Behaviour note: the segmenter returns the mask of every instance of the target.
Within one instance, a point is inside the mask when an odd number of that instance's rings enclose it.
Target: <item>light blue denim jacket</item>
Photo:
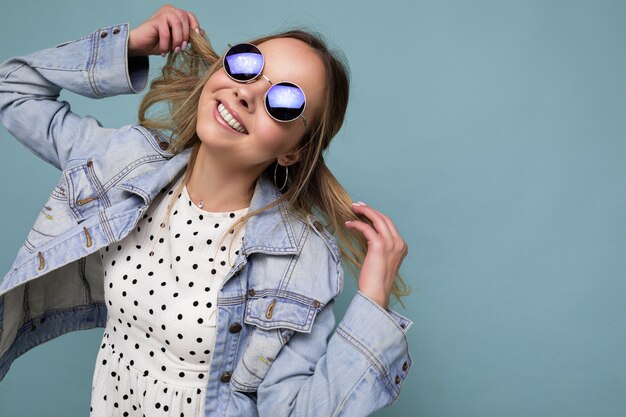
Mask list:
[[[93,99],[141,92],[147,84],[149,62],[147,57],[127,57],[128,22],[98,30],[81,38],[0,63],[0,123],[31,151],[63,172],[38,216],[8,273],[0,280],[0,379],[4,378],[14,360],[29,349],[67,332],[106,326],[107,308],[104,301],[103,270],[98,250],[127,237],[155,197],[184,171],[192,149],[174,155],[167,150],[168,138],[136,124],[117,129],[103,128],[96,118],[72,114],[69,103],[57,99],[62,88]],[[242,248],[219,293],[216,342],[207,385],[205,416],[365,416],[396,401],[412,361],[405,336],[413,321],[395,312],[382,308],[358,291],[335,330],[334,299],[343,289],[343,272],[337,243],[313,215],[300,219],[283,204],[249,220]],[[262,176],[257,182],[249,210],[262,207],[280,196],[273,184]]]

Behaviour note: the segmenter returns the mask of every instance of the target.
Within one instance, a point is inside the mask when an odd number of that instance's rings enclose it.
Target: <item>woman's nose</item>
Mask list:
[[[252,105],[252,101],[248,96],[248,95],[239,90],[235,90],[234,94],[236,98],[239,105],[245,109],[249,111],[253,111],[254,110],[250,108]]]
[[[234,90],[234,94],[240,106],[247,110],[250,113],[254,112],[257,105],[262,105],[262,101],[268,86],[267,82],[262,78],[254,80],[253,82],[238,85]]]

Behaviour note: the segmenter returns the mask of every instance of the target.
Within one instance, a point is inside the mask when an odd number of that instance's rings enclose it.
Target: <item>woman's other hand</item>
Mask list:
[[[401,264],[408,251],[408,246],[399,234],[393,222],[384,214],[362,203],[353,203],[353,209],[355,213],[364,215],[372,221],[374,228],[364,222],[357,220],[346,222],[346,227],[360,231],[368,241],[368,249],[362,265],[358,282],[358,289],[366,296],[384,308],[387,309],[393,284]]]
[[[181,50],[185,50],[189,39],[191,30],[196,30],[197,33],[204,35],[204,31],[200,28],[199,23],[194,14],[179,8],[167,4],[158,9],[156,13],[138,27],[130,31],[128,45],[128,56],[135,56],[160,55],[165,56],[172,48],[176,54]]]

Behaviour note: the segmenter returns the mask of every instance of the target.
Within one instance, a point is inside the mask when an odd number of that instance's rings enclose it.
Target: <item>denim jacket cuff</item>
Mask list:
[[[103,98],[123,94],[135,94],[141,92],[146,86],[149,73],[149,56],[128,57],[129,23],[123,23],[96,30],[90,34],[77,39],[61,43],[51,48],[36,52],[27,56],[30,60],[30,66],[48,71],[69,72],[68,76],[56,75],[55,82],[61,82],[59,86],[84,96],[95,98]],[[83,79],[75,76],[73,72],[77,70],[86,70],[87,76]]]
[[[381,307],[361,292],[357,291],[337,329],[352,346],[368,359],[371,364],[375,367],[391,394],[394,402],[399,394],[402,385],[412,364],[412,358],[409,352],[406,334],[413,322],[403,315]]]
[[[93,68],[93,87],[97,95],[105,97],[121,94],[135,94],[140,92],[146,87],[149,69],[149,56],[128,57],[128,43],[130,32],[128,23],[124,23],[97,30],[92,36],[95,64]]]

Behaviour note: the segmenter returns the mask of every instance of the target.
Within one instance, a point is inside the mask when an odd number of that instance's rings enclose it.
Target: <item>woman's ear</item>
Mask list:
[[[300,152],[294,151],[294,152],[279,156],[277,159],[278,163],[283,166],[289,166],[297,162],[301,159],[301,155]]]

